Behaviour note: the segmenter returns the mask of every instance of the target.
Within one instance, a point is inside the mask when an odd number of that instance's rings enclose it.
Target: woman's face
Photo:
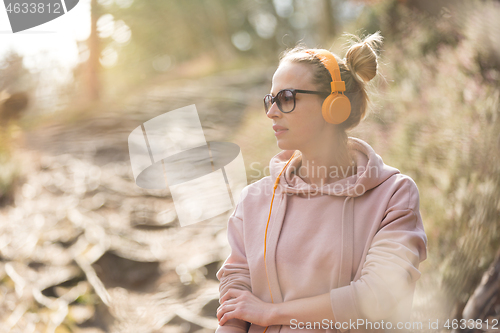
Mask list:
[[[321,145],[322,137],[325,138],[325,131],[328,130],[327,123],[322,117],[321,108],[324,99],[318,95],[311,94],[297,93],[295,108],[291,113],[282,113],[274,102],[266,115],[272,120],[272,126],[277,125],[286,128],[284,131],[274,130],[277,141],[278,147],[283,150],[299,150],[303,152],[308,150],[316,145]],[[312,68],[310,65],[293,63],[284,61],[278,68],[274,74],[272,81],[272,88],[270,93],[274,96],[282,89],[295,89],[312,90],[317,91],[318,89],[312,82]]]

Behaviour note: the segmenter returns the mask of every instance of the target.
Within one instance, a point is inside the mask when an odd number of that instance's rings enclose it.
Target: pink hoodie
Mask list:
[[[383,332],[391,321],[392,328],[387,332],[398,332],[397,327],[412,325],[410,315],[415,285],[420,276],[418,266],[427,256],[427,240],[419,210],[419,193],[415,182],[408,176],[401,174],[398,169],[386,165],[373,148],[361,139],[348,137],[348,148],[354,152],[357,166],[356,174],[319,188],[306,183],[295,174],[301,163],[301,156],[299,151],[280,177],[274,200],[268,229],[266,257],[269,286],[264,265],[264,239],[274,182],[294,151],[282,151],[272,158],[270,164],[270,175],[245,187],[238,203],[228,222],[228,237],[231,253],[217,274],[221,296],[230,288],[248,290],[265,302],[271,302],[269,284],[275,304],[330,292],[331,306],[338,325],[329,321],[317,322],[292,322],[288,325],[271,325],[265,333],[318,332]],[[216,333],[237,332],[262,333],[266,328],[237,319],[233,319],[216,329]],[[426,321],[422,327],[411,326],[416,330],[426,328]]]

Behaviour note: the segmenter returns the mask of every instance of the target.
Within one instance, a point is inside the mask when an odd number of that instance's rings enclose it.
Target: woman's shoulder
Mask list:
[[[266,194],[272,194],[273,186],[273,182],[270,176],[267,176],[252,182],[244,187],[241,193],[241,201],[261,197]]]
[[[273,182],[271,178],[271,176],[265,176],[261,178],[254,181],[247,185],[248,186],[257,187],[266,186]]]
[[[241,218],[244,214],[245,211],[252,211],[259,207],[269,205],[269,199],[267,194],[272,193],[273,189],[273,183],[270,176],[262,178],[243,187],[238,197],[236,207],[234,213]]]
[[[394,174],[385,181],[387,189],[391,193],[391,197],[389,203],[389,207],[392,207],[394,209],[407,209],[418,210],[419,206],[419,190],[417,185],[413,178],[408,175],[399,172]]]

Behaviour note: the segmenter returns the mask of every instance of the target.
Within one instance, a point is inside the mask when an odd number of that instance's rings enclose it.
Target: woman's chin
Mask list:
[[[283,141],[278,139],[277,144],[278,147],[282,150],[294,150],[295,148],[291,147],[293,146],[288,143],[284,142]]]

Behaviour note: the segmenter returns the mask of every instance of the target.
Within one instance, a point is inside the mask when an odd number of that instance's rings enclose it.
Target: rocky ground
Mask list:
[[[229,253],[225,228],[230,211],[204,224],[180,227],[169,190],[143,190],[135,184],[129,158],[127,142],[129,133],[143,122],[168,111],[191,104],[196,105],[207,141],[227,141],[240,122],[247,109],[261,100],[262,89],[267,90],[268,69],[249,72],[232,72],[193,81],[179,81],[155,87],[127,99],[126,106],[81,119],[71,124],[54,123],[49,126],[38,127],[27,133],[15,149],[16,158],[22,163],[22,178],[16,191],[13,204],[0,208],[0,332],[213,332],[217,325],[215,313],[218,306],[218,283],[215,273]]]

